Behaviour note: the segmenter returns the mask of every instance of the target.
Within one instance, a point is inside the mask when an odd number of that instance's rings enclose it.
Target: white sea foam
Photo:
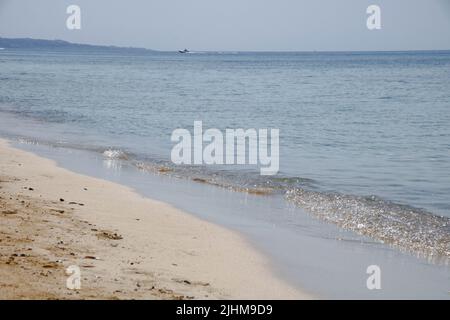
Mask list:
[[[108,149],[103,152],[103,156],[109,159],[115,159],[124,160],[128,160],[128,157],[126,153],[120,150]]]

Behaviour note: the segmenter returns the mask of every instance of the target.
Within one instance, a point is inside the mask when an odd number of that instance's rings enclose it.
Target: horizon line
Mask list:
[[[253,50],[234,50],[230,49],[222,50],[214,50],[210,49],[206,50],[189,50],[190,52],[211,53],[216,53],[220,52],[229,53],[344,53],[357,52],[355,53],[374,52],[386,53],[393,52],[440,52],[450,51],[450,48],[446,49],[395,49],[387,50],[389,49],[373,50],[362,49],[350,50],[279,50],[275,49]],[[38,41],[61,42],[67,43],[69,45],[91,46],[108,48],[136,50],[144,50],[154,52],[159,52],[163,53],[168,52],[177,52],[181,49],[166,50],[154,49],[143,47],[128,46],[122,45],[103,44],[85,43],[73,42],[66,40],[54,38],[55,39],[36,38],[26,37],[12,38],[0,36],[0,39],[11,40],[33,40]]]

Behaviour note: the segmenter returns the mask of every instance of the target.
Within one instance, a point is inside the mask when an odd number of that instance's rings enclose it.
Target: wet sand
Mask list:
[[[7,141],[0,139],[0,299],[240,299],[300,299],[311,297],[274,276],[268,259],[251,247],[240,235],[219,226],[206,222],[166,204],[140,196],[130,188],[102,180],[70,172],[57,166],[53,161],[10,147]],[[81,290],[69,290],[66,286],[66,268],[73,264],[81,269]]]

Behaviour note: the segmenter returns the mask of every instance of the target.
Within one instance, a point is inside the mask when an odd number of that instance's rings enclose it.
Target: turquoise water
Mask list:
[[[166,174],[205,182],[241,191],[269,190],[319,217],[363,234],[410,249],[450,254],[450,52],[338,53],[203,53],[182,55],[174,53],[158,53],[142,55],[120,54],[107,54],[100,52],[65,52],[55,53],[2,50],[0,56],[0,131],[5,135],[48,144],[95,151],[117,157],[133,162],[140,169],[157,171],[163,166]],[[248,167],[180,167],[170,164],[171,134],[175,128],[192,129],[195,120],[202,120],[204,128],[280,128],[280,174],[273,177],[261,177],[257,169]]]

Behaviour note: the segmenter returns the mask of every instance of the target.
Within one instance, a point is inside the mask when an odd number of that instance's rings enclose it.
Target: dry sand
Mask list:
[[[129,188],[109,182],[73,173],[58,167],[53,161],[10,147],[7,141],[0,140],[0,299],[221,299],[286,299],[309,298],[309,296],[293,288],[273,274],[268,260],[252,248],[241,236],[224,228],[201,220],[166,204],[142,197]],[[81,268],[81,289],[76,291],[67,289],[65,269],[72,264]]]

